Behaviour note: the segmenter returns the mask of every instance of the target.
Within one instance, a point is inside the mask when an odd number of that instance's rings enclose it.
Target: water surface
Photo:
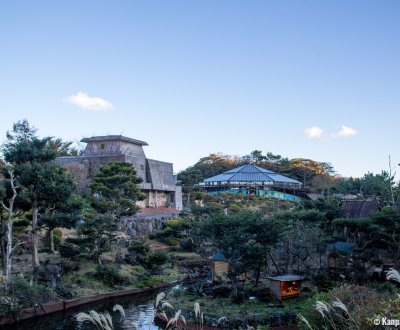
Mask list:
[[[160,330],[161,328],[154,324],[153,320],[154,308],[154,303],[158,292],[154,292],[148,294],[129,297],[111,299],[104,302],[86,305],[76,309],[72,309],[65,312],[56,313],[46,316],[34,319],[26,320],[17,324],[1,327],[1,329],[8,330],[81,330],[95,329],[94,325],[90,324],[89,322],[81,323],[76,322],[74,315],[80,312],[87,312],[93,309],[99,312],[109,311],[113,318],[114,329],[118,330],[127,329],[150,330]],[[123,319],[118,312],[112,312],[113,306],[118,303],[124,307],[126,317]]]

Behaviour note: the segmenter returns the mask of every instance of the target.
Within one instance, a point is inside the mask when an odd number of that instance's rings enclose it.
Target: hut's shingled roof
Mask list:
[[[339,216],[345,218],[361,218],[368,217],[379,209],[379,205],[378,200],[375,199],[371,200],[341,200],[341,208]]]

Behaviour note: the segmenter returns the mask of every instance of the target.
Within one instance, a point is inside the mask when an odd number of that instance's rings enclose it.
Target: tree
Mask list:
[[[201,174],[202,174],[203,178],[208,178],[234,168],[238,166],[243,165],[241,159],[237,157],[220,153],[213,153],[208,156],[201,158],[194,166],[193,164],[194,169],[200,170]]]
[[[359,178],[337,178],[333,188],[336,192],[346,194],[350,193],[355,194],[359,194],[365,198],[372,197],[377,197],[381,199],[384,203],[389,204],[393,204],[395,198],[394,193],[398,193],[397,192],[395,181],[393,175],[386,171],[383,171],[379,174],[375,174],[368,172],[363,176]]]
[[[78,233],[82,236],[76,239],[68,239],[71,243],[75,243],[79,245],[79,250],[92,259],[97,259],[101,266],[101,254],[110,250],[112,244],[116,242],[116,234],[118,227],[116,223],[108,215],[92,212],[87,214],[83,223],[78,228]]]
[[[381,197],[385,203],[390,203],[392,200],[392,190],[395,186],[394,177],[389,175],[389,173],[383,170],[380,174],[366,173],[360,180],[360,190],[363,196],[369,197],[372,196],[377,197]]]
[[[2,260],[2,270],[6,269],[6,227],[7,211],[2,207],[0,202],[0,218],[1,224],[0,231],[0,245]],[[0,186],[0,199],[3,200],[5,196],[5,190],[4,188]]]
[[[48,148],[52,150],[56,153],[58,157],[65,156],[78,156],[82,154],[82,149],[80,149],[78,145],[78,147],[73,146],[73,142],[69,141],[66,142],[59,138],[52,138],[48,143]]]
[[[65,188],[60,190],[53,200],[55,203],[48,207],[45,212],[39,218],[39,227],[47,227],[47,234],[49,242],[49,248],[51,253],[55,253],[53,230],[58,227],[67,228],[73,228],[81,218],[81,214],[83,203],[81,198],[79,195],[72,193],[74,186],[71,181],[66,178],[66,181],[61,180],[60,185]],[[68,187],[68,181],[72,183]]]
[[[111,242],[117,241],[115,235],[119,225],[119,221],[122,216],[130,216],[136,214],[139,209],[135,202],[145,199],[141,192],[139,184],[142,180],[136,176],[136,172],[131,164],[119,162],[112,162],[101,167],[95,176],[90,186],[91,190],[90,203],[92,210],[84,220],[85,222],[81,228],[81,232],[85,237],[82,244],[88,249],[92,251],[92,256],[98,257],[100,264],[100,255],[111,247]]]
[[[296,158],[290,160],[291,171],[295,177],[299,180],[303,182],[303,188],[305,189],[312,179],[318,174],[325,174],[326,172],[323,164],[309,159],[300,158]]]
[[[377,225],[381,226],[386,234],[391,238],[388,239],[389,243],[393,248],[396,252],[396,259],[398,259],[400,255],[400,245],[399,241],[400,237],[399,238],[400,232],[400,215],[398,211],[392,207],[386,206],[380,211],[375,212],[371,217],[372,221]]]
[[[266,160],[267,158],[267,157],[262,155],[262,151],[258,150],[255,150],[251,152],[250,155],[253,163],[258,164],[259,164]]]
[[[7,221],[7,236],[6,259],[6,286],[8,286],[11,280],[12,272],[12,256],[15,249],[19,244],[18,242],[13,246],[12,240],[13,230],[14,203],[17,196],[17,188],[18,188],[15,184],[14,170],[9,168],[7,170],[7,174],[10,185],[11,186],[12,194],[11,196],[7,198],[8,202],[8,207],[1,199],[0,202],[1,206],[6,210],[8,214]]]
[[[232,284],[232,293],[231,298],[236,300],[237,292],[238,278],[243,272],[251,270],[260,271],[261,267],[265,264],[268,257],[268,252],[277,241],[279,237],[279,231],[276,222],[269,218],[264,217],[262,214],[254,212],[243,212],[226,216],[222,213],[215,213],[210,216],[201,219],[191,232],[196,239],[202,238],[211,242],[214,246],[222,251],[228,260],[229,266],[229,270],[228,277]]]
[[[121,216],[130,216],[136,214],[140,208],[136,204],[136,202],[144,199],[145,197],[141,192],[139,185],[142,180],[136,176],[136,172],[131,164],[119,162],[112,162],[101,167],[95,176],[90,186],[92,195],[90,199],[92,208],[101,214],[105,214],[115,221],[120,220]]]
[[[54,196],[66,196],[65,191],[66,188],[62,186],[57,178],[63,170],[53,162],[58,153],[54,149],[49,147],[50,137],[40,138],[36,136],[36,129],[29,124],[25,119],[14,124],[12,132],[7,132],[7,142],[3,144],[2,149],[5,161],[13,166],[15,175],[19,183],[25,190],[25,196],[29,202],[32,212],[32,262],[33,268],[39,267],[40,262],[38,252],[38,225],[39,211],[45,210],[50,205],[54,202]]]
[[[200,183],[204,178],[200,170],[195,168],[196,167],[192,166],[184,170],[179,173],[178,174],[177,178],[178,182],[182,187],[182,192],[187,195],[187,199],[186,206],[190,206],[190,202],[191,196],[192,193],[197,191],[201,188],[195,186],[197,185],[196,184]]]

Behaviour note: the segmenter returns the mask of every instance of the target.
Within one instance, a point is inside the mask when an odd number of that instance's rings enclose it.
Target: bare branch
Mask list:
[[[17,247],[21,246],[22,245],[23,245],[27,243],[24,241],[17,241],[14,246],[11,250],[11,254],[13,254],[13,253]]]
[[[0,201],[1,206],[7,211],[10,212],[10,208],[9,208],[5,205],[3,201]]]

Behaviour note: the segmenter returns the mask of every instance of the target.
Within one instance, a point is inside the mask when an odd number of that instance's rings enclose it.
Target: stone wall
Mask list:
[[[138,234],[148,234],[152,232],[152,231],[156,229],[158,230],[164,228],[164,223],[168,220],[173,219],[178,217],[178,215],[172,214],[170,215],[156,216],[139,217],[141,216],[125,217],[121,218],[121,229],[130,237],[134,237]]]

